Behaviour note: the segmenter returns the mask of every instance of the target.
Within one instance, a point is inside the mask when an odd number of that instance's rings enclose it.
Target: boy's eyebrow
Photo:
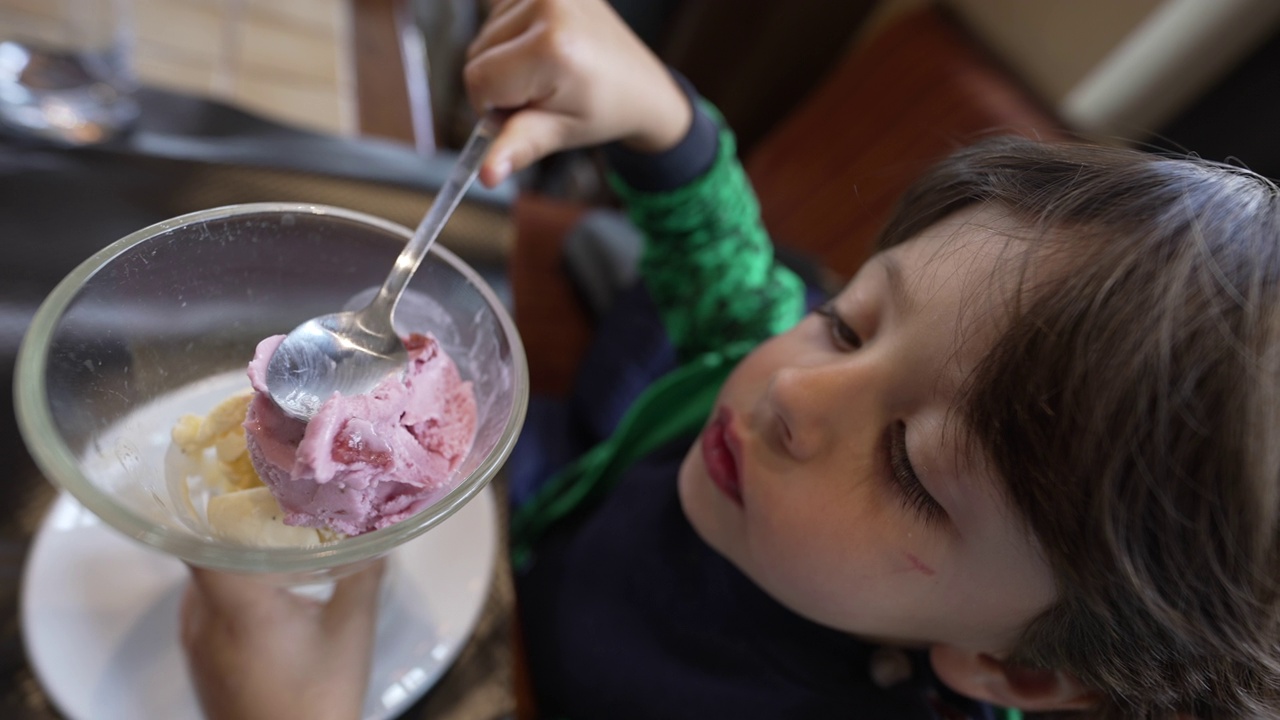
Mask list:
[[[911,314],[914,310],[914,299],[908,291],[903,271],[899,260],[894,256],[884,253],[879,256],[880,263],[885,272],[889,291],[892,302],[901,314]]]

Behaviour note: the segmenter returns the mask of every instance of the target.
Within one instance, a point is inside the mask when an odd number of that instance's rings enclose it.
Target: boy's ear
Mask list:
[[[1098,696],[1096,692],[1086,687],[1072,675],[1062,671],[1030,669],[1009,665],[989,654],[963,649],[948,645],[936,645],[930,648],[930,661],[937,676],[953,690],[968,697],[1001,706],[1033,711],[1086,710],[1097,705]]]

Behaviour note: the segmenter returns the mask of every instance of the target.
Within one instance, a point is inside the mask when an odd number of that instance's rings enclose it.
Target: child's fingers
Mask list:
[[[525,47],[530,43],[538,41],[526,33],[489,49],[469,62],[464,69],[464,77],[470,101],[478,113],[491,109],[516,109],[551,96],[555,88],[556,69],[549,63],[532,60]]]
[[[184,591],[180,607],[179,622],[180,641],[183,647],[190,651],[198,646],[202,639],[201,631],[207,621],[207,612],[203,603],[199,600],[197,588],[191,583]]]
[[[536,8],[531,0],[514,0],[500,11],[496,11],[480,29],[478,33],[468,46],[466,56],[469,61],[491,48],[506,42],[520,35],[527,28]]]
[[[513,5],[517,3],[524,2],[524,0],[484,0],[491,17],[500,14]]]
[[[206,569],[188,565],[195,590],[203,595],[212,603],[218,607],[228,609],[251,606],[278,592],[278,588],[249,576]]]
[[[494,141],[488,156],[481,170],[481,181],[491,187],[500,182],[512,173],[523,169],[552,153],[565,149],[566,125],[567,120],[564,116],[532,109],[525,109],[514,114],[506,120],[501,133]]]
[[[370,635],[377,616],[378,598],[386,564],[386,560],[379,560],[370,566],[336,582],[333,593],[324,610],[324,622],[332,631],[353,633],[353,637],[364,637]]]

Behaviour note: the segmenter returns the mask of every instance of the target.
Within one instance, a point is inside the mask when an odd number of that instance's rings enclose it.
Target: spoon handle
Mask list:
[[[493,111],[481,117],[461,151],[445,182],[436,195],[429,210],[396,260],[389,275],[367,309],[378,309],[389,319],[395,306],[413,274],[474,180],[493,140],[501,129],[501,116]]]

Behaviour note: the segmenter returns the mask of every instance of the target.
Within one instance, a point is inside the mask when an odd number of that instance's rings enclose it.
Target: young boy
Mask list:
[[[802,284],[773,261],[730,137],[603,4],[594,0],[499,1],[473,46],[466,79],[476,106],[514,109],[481,174],[491,184],[556,150],[607,142],[621,193],[647,240],[643,289],[616,310],[580,394],[588,453],[549,479],[541,471],[513,522],[522,624],[540,710],[549,717],[991,717],[995,706],[1113,718],[1273,717],[1280,713],[1280,650],[1277,646],[1280,455],[1275,452],[1280,315],[1280,217],[1275,186],[1243,170],[1119,151],[1005,140],[972,148],[945,162],[910,191],[882,238],[882,249],[837,296],[807,315]],[[274,630],[327,656],[264,659],[220,631],[231,618],[281,616],[287,599],[197,570],[185,620],[193,669],[207,706],[215,686],[237,683],[226,717],[248,717],[280,699],[280,685],[339,680],[315,711],[354,718],[353,678],[366,668],[373,581],[358,577],[339,588],[338,605]],[[675,366],[636,396],[611,371],[644,376]],[[670,347],[637,330],[652,310]]]

